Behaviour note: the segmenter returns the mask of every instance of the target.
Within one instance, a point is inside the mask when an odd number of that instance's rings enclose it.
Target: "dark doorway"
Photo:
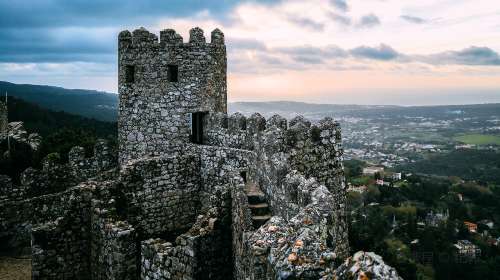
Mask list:
[[[242,178],[244,183],[246,184],[247,182],[247,172],[245,171],[240,171],[240,175]]]
[[[203,144],[203,123],[204,117],[206,114],[206,112],[196,112],[191,114],[191,142],[197,144]]]

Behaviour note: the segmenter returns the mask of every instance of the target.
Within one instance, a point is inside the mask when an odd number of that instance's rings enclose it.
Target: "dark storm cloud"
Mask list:
[[[139,1],[127,0],[39,0],[35,1],[0,1],[0,27],[5,28],[38,27],[83,26],[89,27],[94,26],[113,26],[123,24],[130,24],[135,25],[139,23],[144,24],[155,22],[158,16],[170,16],[177,17],[188,16],[196,13],[205,10],[220,17],[224,16],[226,12],[239,3],[238,1],[202,0],[143,0]],[[277,1],[262,0],[257,2],[272,3]]]
[[[161,1],[149,0],[134,1],[130,0],[49,0],[25,1],[8,1],[0,1],[0,62],[73,62],[78,61],[107,63],[115,61],[116,51],[116,36],[119,31],[131,27],[156,24],[160,18],[189,16],[205,10],[230,24],[229,10],[240,2],[234,1],[206,0],[165,0]],[[265,0],[258,0],[262,3],[273,3],[277,1]]]
[[[25,28],[21,29],[0,29],[0,62],[69,62],[74,61],[97,62],[110,62],[114,61],[115,53],[115,32],[111,31],[105,31],[87,30],[87,31],[68,29],[46,29]]]

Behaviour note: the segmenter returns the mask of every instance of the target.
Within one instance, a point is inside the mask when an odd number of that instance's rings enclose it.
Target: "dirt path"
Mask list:
[[[8,257],[0,256],[0,280],[27,280],[31,279],[31,260],[29,256],[23,257],[25,256],[17,257]]]

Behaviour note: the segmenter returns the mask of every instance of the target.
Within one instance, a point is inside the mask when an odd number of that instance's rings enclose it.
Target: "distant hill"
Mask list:
[[[24,84],[17,84],[0,81],[0,92],[2,97],[7,91],[9,96],[17,97],[29,102],[37,104],[45,108],[55,111],[62,111],[100,120],[109,121],[116,121],[118,104],[118,95],[99,91],[75,89],[67,89],[59,87]]]
[[[254,112],[258,112],[267,117],[275,114],[279,114],[286,118],[290,118],[298,115],[302,115],[311,119],[316,120],[328,116],[336,118],[347,117],[374,118],[387,118],[396,121],[402,117],[438,117],[443,119],[454,118],[458,116],[466,117],[481,117],[494,115],[500,112],[500,104],[484,104],[462,105],[428,106],[406,106],[384,105],[351,105],[329,104],[316,104],[299,102],[283,101],[274,101],[270,102],[240,102],[228,103],[229,113],[240,112],[248,116]]]
[[[384,105],[352,105],[330,104],[319,104],[288,101],[272,101],[268,102],[233,102],[228,105],[230,113],[239,112],[245,115],[250,115],[255,112],[259,112],[268,118],[274,114],[278,114],[284,117],[289,118],[293,117],[299,114],[312,119],[319,119],[328,116],[336,117],[355,114],[362,111],[371,110],[389,109],[398,108],[398,106]]]
[[[346,117],[377,118],[386,118],[396,120],[402,117],[425,117],[454,118],[460,115],[478,117],[492,115],[500,111],[500,104],[455,105],[443,106],[406,106],[384,105],[352,105],[330,104],[320,104],[286,101],[271,101],[267,102],[232,102],[228,104],[229,113],[240,112],[249,116],[256,111],[268,118],[274,114],[279,114],[287,118],[291,118],[299,114],[316,121],[326,116],[337,118]],[[0,95],[7,91],[10,96],[18,97],[51,110],[66,112],[105,121],[117,121],[118,95],[116,94],[90,90],[72,89],[67,89],[59,87],[9,83],[0,81]]]
[[[60,111],[58,112],[43,108],[36,104],[30,103],[18,98],[10,97],[8,99],[8,116],[9,122],[20,121],[24,122],[24,126],[30,134],[34,132],[38,133],[45,138],[61,129],[79,129],[90,132],[98,137],[105,138],[109,136],[112,138],[116,137],[116,123],[101,121]]]

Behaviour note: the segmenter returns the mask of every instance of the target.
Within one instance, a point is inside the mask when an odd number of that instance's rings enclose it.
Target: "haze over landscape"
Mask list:
[[[425,105],[500,102],[500,4],[494,0],[467,1],[463,0],[383,1],[341,0],[285,1],[259,0],[249,1],[116,1],[46,1],[30,2],[0,1],[0,80],[18,83],[39,84],[117,92],[116,37],[119,31],[143,26],[156,33],[165,28],[175,28],[186,40],[189,27],[198,26],[208,31],[218,27],[225,31],[228,47],[228,77],[229,101],[254,101],[287,100],[320,103]]]

